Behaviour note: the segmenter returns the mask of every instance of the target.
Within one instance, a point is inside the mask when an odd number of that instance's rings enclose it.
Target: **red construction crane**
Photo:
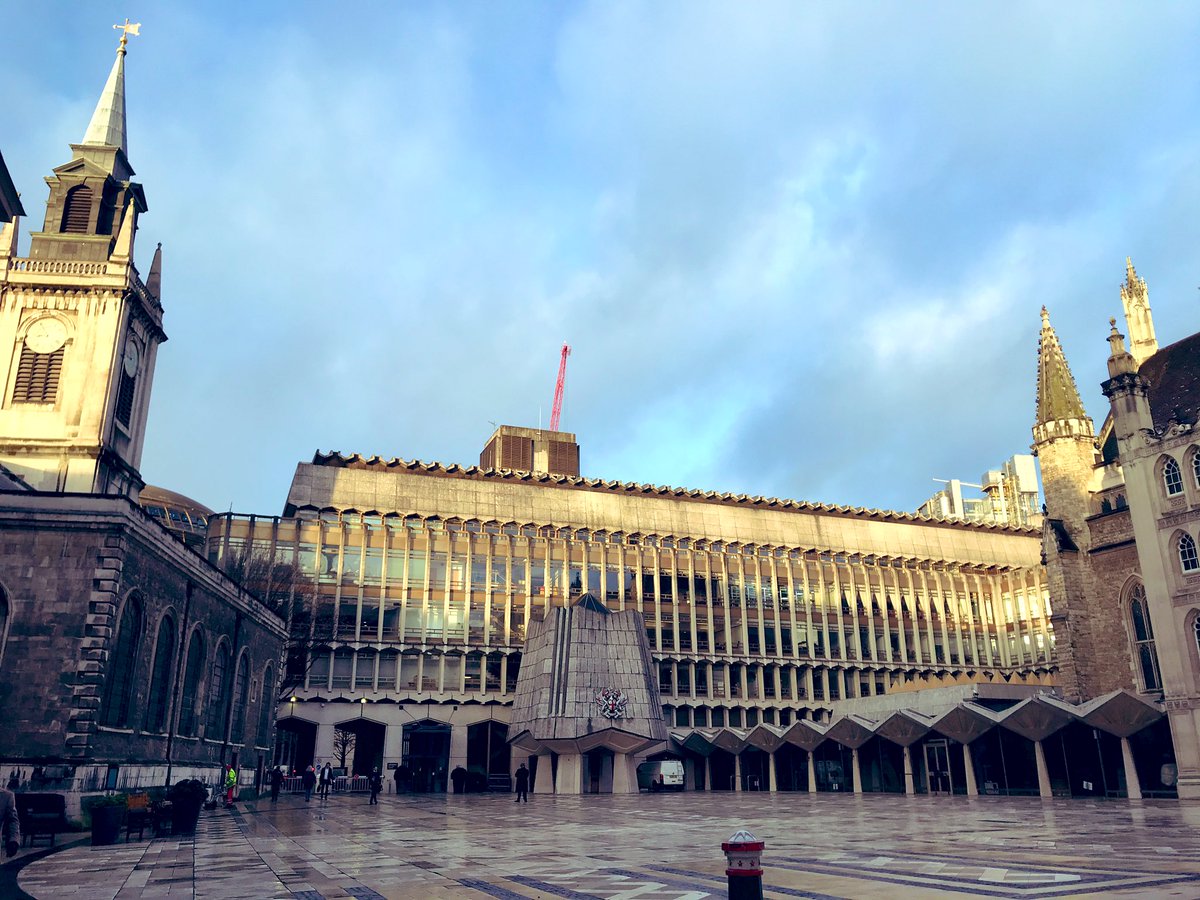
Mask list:
[[[561,359],[555,389],[550,426],[550,431],[558,431],[560,421],[564,394],[567,359],[572,349],[564,342],[561,349]]]

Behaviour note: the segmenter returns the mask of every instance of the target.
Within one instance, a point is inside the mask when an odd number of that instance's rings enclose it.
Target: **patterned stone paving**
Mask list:
[[[170,838],[93,849],[83,841],[51,854],[26,852],[0,870],[0,895],[51,900],[141,900],[145,898],[336,900],[471,898],[578,898],[582,900],[700,900],[725,896],[720,841],[743,826],[765,840],[766,897],[816,900],[991,897],[1015,899],[1108,897],[1200,898],[1200,806],[1163,801],[1139,803],[1025,799],[688,793],[666,795],[562,797],[539,796],[517,807],[508,796],[384,796],[376,807],[359,795],[336,795],[325,803],[291,796],[203,814],[195,840]]]

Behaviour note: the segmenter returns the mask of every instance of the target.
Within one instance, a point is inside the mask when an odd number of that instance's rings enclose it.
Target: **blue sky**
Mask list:
[[[218,509],[278,513],[296,463],[319,449],[471,464],[496,422],[529,425],[548,420],[561,342],[572,344],[563,427],[578,434],[587,476],[910,510],[935,491],[934,477],[970,480],[1030,445],[1040,305],[1047,304],[1092,416],[1103,419],[1107,318],[1118,314],[1126,254],[1146,278],[1162,344],[1196,331],[1200,189],[1200,7],[1191,4],[731,3],[84,3],[47,0],[7,9],[9,108],[1,146],[35,228],[41,227],[46,175],[81,137],[116,50],[115,21],[141,21],[126,62],[130,159],[150,203],[139,232],[138,265],[146,272],[155,242],[163,242],[167,342],[159,355],[142,475]]]

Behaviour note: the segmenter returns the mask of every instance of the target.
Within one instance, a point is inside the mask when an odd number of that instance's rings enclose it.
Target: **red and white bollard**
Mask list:
[[[763,900],[762,870],[760,866],[762,852],[766,844],[744,829],[740,830],[720,845],[727,858],[728,900]]]

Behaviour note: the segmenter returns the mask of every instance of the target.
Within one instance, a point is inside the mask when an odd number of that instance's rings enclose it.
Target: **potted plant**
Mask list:
[[[167,793],[167,798],[171,805],[172,830],[174,834],[191,834],[195,831],[201,808],[207,796],[207,789],[203,783],[195,779],[184,779],[172,786]]]
[[[117,793],[90,798],[88,803],[92,826],[91,846],[102,846],[114,844],[117,842],[126,811],[127,803],[125,794]]]

